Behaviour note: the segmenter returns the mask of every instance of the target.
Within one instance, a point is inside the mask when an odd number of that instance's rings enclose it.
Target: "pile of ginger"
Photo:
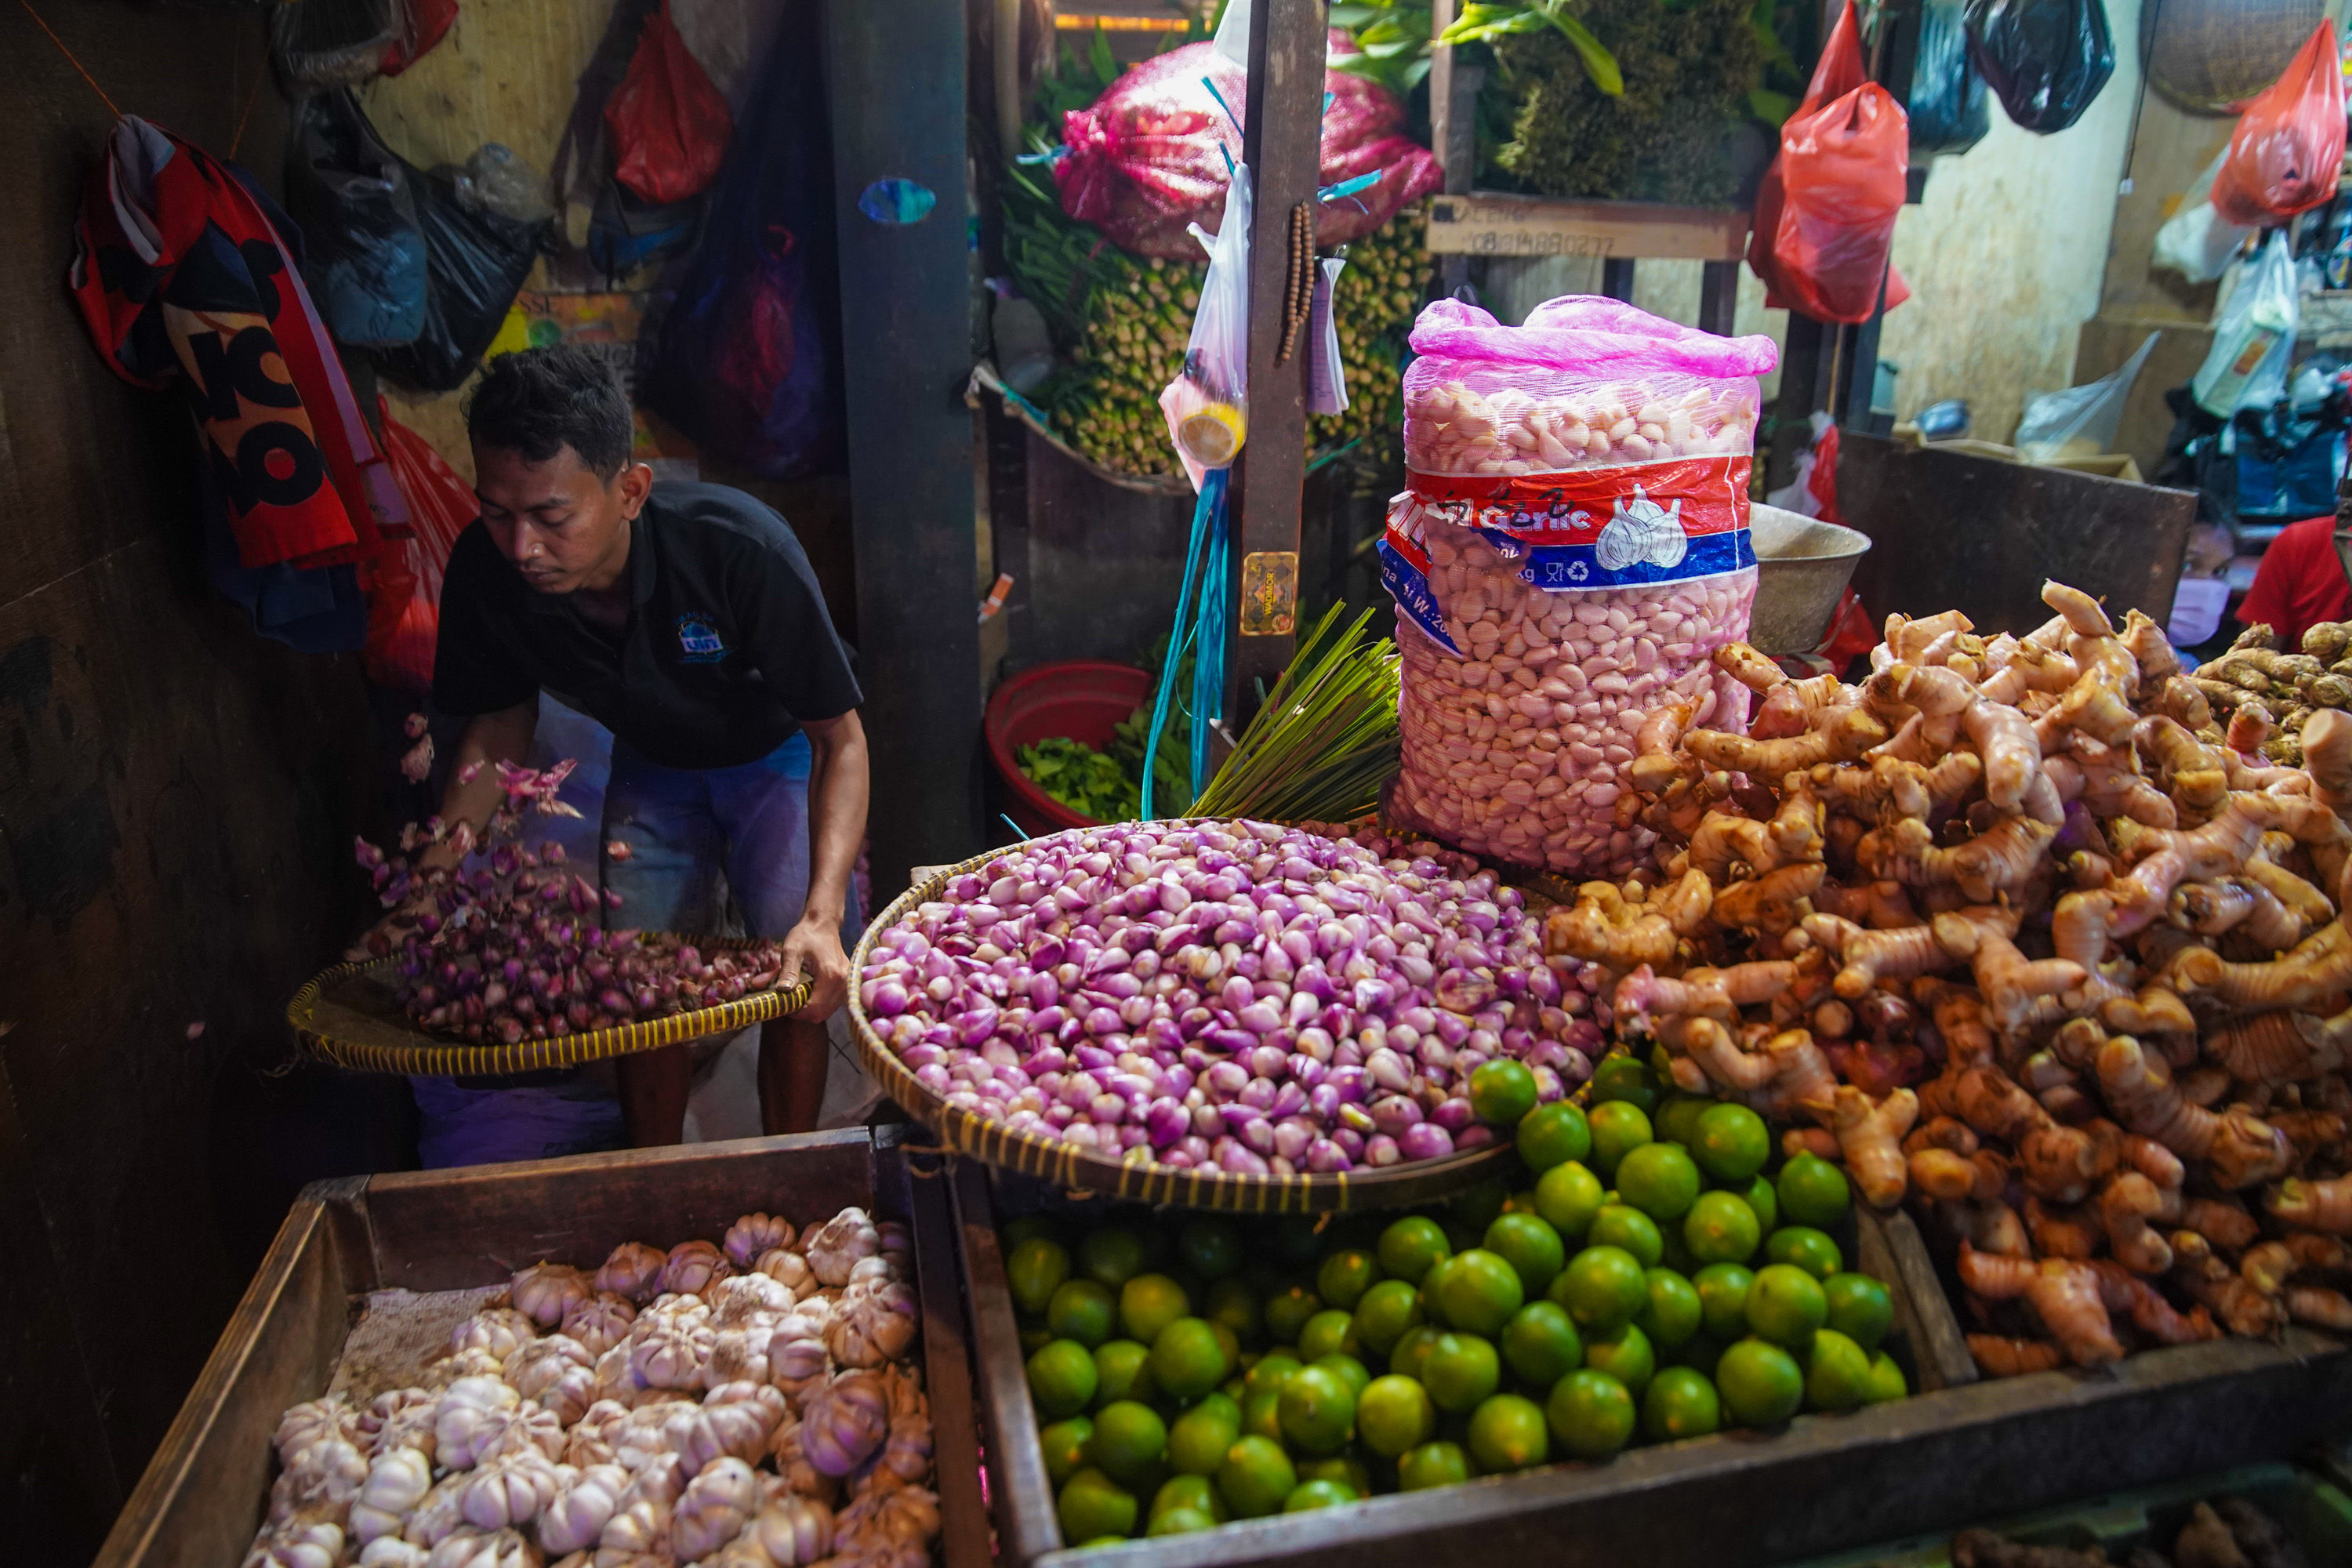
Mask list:
[[[1785,1125],[1784,1143],[1842,1161],[1857,1192],[1881,1209],[1909,1200],[1956,1256],[1979,1367],[1994,1375],[2107,1363],[2137,1345],[2276,1334],[2290,1321],[2352,1332],[2352,933],[2344,923],[2352,858],[2352,713],[2315,710],[2301,733],[2305,767],[2277,766],[2224,731],[2157,625],[2135,610],[2119,631],[2090,595],[2052,582],[2042,595],[2056,616],[2026,637],[1979,637],[1958,612],[1889,623],[1864,683],[1792,679],[1745,644],[1726,647],[1717,662],[1761,700],[1748,734],[1688,729],[1685,708],[1654,713],[1641,732],[1619,816],[1658,833],[1657,867],[1620,883],[1589,882],[1548,918],[1547,949],[1604,966],[1620,1037],[1662,1047],[1681,1089],[1742,1100]]]

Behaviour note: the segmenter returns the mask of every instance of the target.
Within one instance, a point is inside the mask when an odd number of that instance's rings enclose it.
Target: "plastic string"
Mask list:
[[[1377,184],[1382,177],[1383,172],[1378,170],[1319,188],[1317,197],[1318,203],[1329,203],[1351,196]]]
[[[1227,115],[1237,133],[1244,132],[1241,121],[1210,78],[1204,75],[1201,80],[1216,103]]]
[[[104,89],[36,9],[28,0],[19,0],[20,5],[40,29],[98,96],[110,113],[120,120],[123,115]]]
[[[1164,730],[1184,644],[1199,627],[1187,623],[1196,586],[1200,582],[1204,547],[1213,521],[1222,525],[1229,475],[1228,469],[1211,469],[1204,475],[1196,505],[1185,567],[1168,652],[1159,677],[1149,738],[1142,761],[1139,814],[1142,820],[1154,820],[1156,760],[1160,736]],[[1202,724],[1198,710],[1202,665],[1211,657],[1204,648],[1195,650],[1195,730]],[[1218,667],[1218,690],[1222,690],[1223,640],[1213,656]],[[1193,763],[1196,778],[1201,764],[1197,754]]]
[[[1214,720],[1222,716],[1228,640],[1230,533],[1223,470],[1219,470],[1218,499],[1209,521],[1209,536],[1198,603],[1190,732],[1191,792],[1196,800],[1208,783],[1211,730]]]

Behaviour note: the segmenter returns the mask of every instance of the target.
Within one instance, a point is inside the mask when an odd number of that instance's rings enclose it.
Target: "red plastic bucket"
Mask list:
[[[1009,815],[1030,835],[1096,825],[1095,821],[1055,800],[1022,773],[1013,748],[1054,737],[1066,737],[1099,749],[1110,743],[1117,725],[1152,696],[1151,676],[1140,668],[1104,661],[1073,660],[1043,665],[1007,678],[996,687],[984,710],[984,732],[992,758],[1011,801]]]

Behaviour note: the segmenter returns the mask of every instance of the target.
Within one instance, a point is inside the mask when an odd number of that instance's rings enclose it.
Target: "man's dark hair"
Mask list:
[[[560,343],[506,353],[489,361],[465,407],[469,437],[481,447],[518,453],[531,463],[546,462],[569,446],[597,477],[609,481],[626,462],[633,446],[632,405],[612,356],[590,345]]]

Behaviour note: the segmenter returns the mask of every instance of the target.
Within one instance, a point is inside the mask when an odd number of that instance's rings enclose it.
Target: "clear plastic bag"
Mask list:
[[[2211,189],[2229,154],[2226,146],[2212,161],[2178,210],[2158,231],[2152,248],[2152,266],[2175,271],[2192,284],[2216,281],[2256,229],[2232,223],[2220,216],[2210,198]]]
[[[520,223],[540,223],[551,216],[553,209],[546,178],[502,143],[488,142],[476,150],[455,179],[457,199],[471,211],[488,211]]]
[[[2098,455],[2112,448],[2132,386],[2161,336],[2152,331],[2136,353],[2117,371],[2093,382],[2030,400],[2012,443],[2028,462],[2044,463],[2065,458]]]
[[[2191,382],[2191,394],[2199,406],[2225,420],[2242,408],[2265,408],[2284,397],[2287,371],[2299,323],[2299,304],[2294,265],[2284,229],[2273,231],[2232,291],[2216,323],[2213,346]]]
[[[290,0],[273,8],[272,38],[274,57],[293,97],[364,83],[379,75],[387,52],[398,48],[402,37],[402,19],[393,0]]]
[[[1213,237],[1195,227],[1193,236],[1210,255],[1182,369],[1158,399],[1181,459],[1197,491],[1206,470],[1229,467],[1246,439],[1247,359],[1250,234],[1254,199],[1248,168],[1238,165],[1227,187],[1220,232]]]
[[[2228,221],[2247,226],[2271,226],[2327,201],[2335,194],[2347,142],[2346,98],[2335,26],[2325,18],[2277,80],[2248,104],[2232,135],[2210,196],[2217,212]]]

